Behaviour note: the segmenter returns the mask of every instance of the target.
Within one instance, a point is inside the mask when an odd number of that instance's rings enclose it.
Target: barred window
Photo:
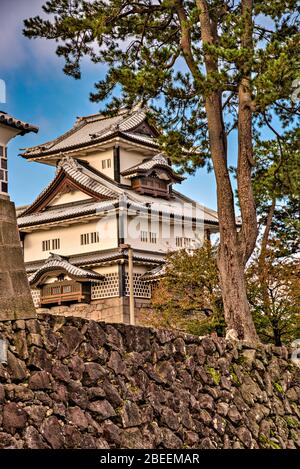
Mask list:
[[[99,242],[99,233],[97,232],[93,232],[89,233],[81,234],[81,245],[94,244]]]
[[[92,232],[91,235],[91,243],[98,243],[99,241],[99,232]]]
[[[56,250],[60,249],[60,240],[59,238],[55,238],[57,239],[47,240],[42,241],[42,251],[45,251]]]
[[[184,246],[187,247],[191,247],[191,242],[192,242],[191,238],[184,238]]]
[[[157,242],[157,233],[153,232],[151,232],[149,233],[150,237],[149,235],[150,239],[150,243],[152,243],[156,244]]]
[[[90,243],[90,234],[88,233],[84,233],[86,234],[81,234],[81,245],[86,245]]]
[[[141,231],[140,234],[140,238],[142,242],[148,242],[148,232],[146,231]]]
[[[52,242],[52,250],[56,250],[60,249],[60,240],[58,237],[57,239],[53,239]]]
[[[181,237],[176,237],[175,242],[177,247],[182,247],[183,243],[183,238]]]
[[[102,161],[102,169],[111,168],[111,159],[105,159],[103,160]]]
[[[45,251],[50,251],[51,249],[51,240],[44,240],[46,241],[42,241],[42,250]]]
[[[186,248],[191,247],[192,243],[192,239],[188,237],[176,237],[175,242],[177,247],[184,247]]]

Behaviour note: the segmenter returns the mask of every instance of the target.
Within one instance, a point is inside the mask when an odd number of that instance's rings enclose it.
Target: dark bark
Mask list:
[[[271,308],[269,295],[268,288],[268,267],[266,262],[268,242],[274,213],[276,204],[276,198],[274,197],[268,212],[266,224],[263,236],[261,245],[261,249],[258,261],[258,273],[262,295],[264,310],[265,314],[269,315],[271,312]]]
[[[224,306],[224,314],[228,330],[233,329],[241,340],[257,341],[258,339],[247,299],[245,278],[244,273],[245,263],[254,248],[256,237],[256,215],[251,183],[252,128],[252,110],[245,105],[242,89],[241,96],[243,109],[240,119],[240,126],[246,123],[246,128],[239,140],[240,149],[238,171],[240,171],[239,180],[239,193],[243,222],[243,228],[239,234],[236,225],[233,193],[227,163],[227,140],[224,127],[222,107],[222,93],[214,90],[206,99],[205,104],[208,122],[210,146],[217,186],[218,213],[220,228],[220,244],[218,256],[218,266]],[[214,43],[216,34],[211,24],[206,0],[197,0],[203,43]],[[217,71],[218,65],[212,57],[206,54],[205,59],[206,70],[208,75]],[[249,93],[248,89],[244,98],[248,99]]]

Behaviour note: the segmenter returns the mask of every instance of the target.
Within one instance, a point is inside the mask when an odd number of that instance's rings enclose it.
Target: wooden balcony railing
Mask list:
[[[52,304],[56,304],[61,305],[62,303],[75,302],[90,302],[91,294],[91,289],[90,284],[86,283],[81,283],[74,281],[62,281],[60,282],[56,282],[42,286],[41,293],[40,301],[41,305]]]

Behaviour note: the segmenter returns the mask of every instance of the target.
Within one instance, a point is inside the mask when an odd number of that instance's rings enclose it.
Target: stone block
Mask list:
[[[34,306],[26,275],[22,251],[20,243],[16,219],[14,204],[7,199],[0,198],[0,257],[1,261],[0,266],[0,321],[4,321],[18,319],[24,319],[37,316]]]

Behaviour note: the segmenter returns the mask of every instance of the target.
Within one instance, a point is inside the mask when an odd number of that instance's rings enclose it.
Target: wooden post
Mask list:
[[[134,286],[133,265],[133,251],[132,247],[128,244],[122,244],[119,246],[122,250],[127,249],[128,253],[128,266],[129,288],[129,301],[130,321],[130,325],[135,325],[135,314],[134,293]]]
[[[134,296],[134,288],[133,267],[133,251],[131,246],[129,246],[128,249],[128,259],[129,281],[130,301],[130,323],[131,325],[135,325],[135,317]]]

